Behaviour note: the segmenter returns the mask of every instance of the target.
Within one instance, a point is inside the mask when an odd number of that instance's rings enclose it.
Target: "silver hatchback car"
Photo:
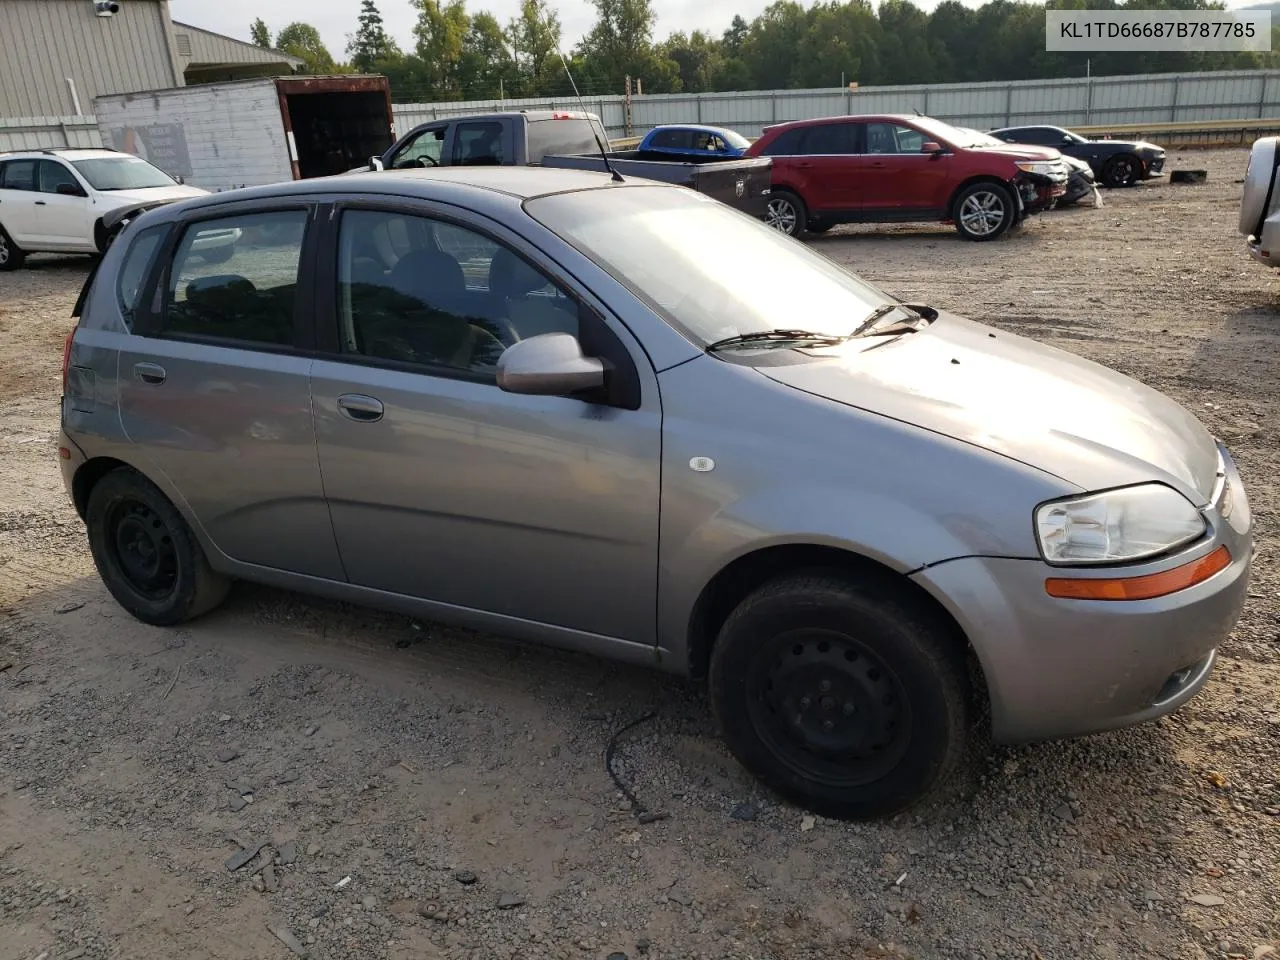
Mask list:
[[[86,284],[64,358],[61,466],[103,580],[118,602],[146,623],[175,624],[213,609],[237,577],[593,653],[704,679],[725,741],[745,766],[780,793],[815,811],[849,819],[904,810],[939,786],[961,758],[974,714],[988,708],[996,740],[1023,741],[1082,734],[1154,718],[1181,706],[1203,686],[1245,598],[1252,551],[1249,505],[1230,455],[1186,409],[1141,384],[1067,353],[880,292],[800,242],[687,189],[582,172],[514,168],[455,168],[304,181],[186,201],[147,213],[129,225]],[[217,264],[195,254],[209,231],[240,231],[234,255]]]

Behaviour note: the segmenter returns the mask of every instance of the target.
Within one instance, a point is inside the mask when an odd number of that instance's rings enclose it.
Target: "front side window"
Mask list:
[[[161,322],[161,332],[236,342],[281,345],[294,342],[294,308],[299,266],[308,214],[304,209],[232,216],[188,225],[170,263],[167,294]]]
[[[452,161],[455,165],[499,165],[503,164],[502,141],[503,126],[501,122],[493,121],[471,122],[458,124],[455,133]]]
[[[635,186],[608,190],[587,190],[541,197],[525,202],[528,212],[646,301],[675,328],[703,347],[727,337],[782,328],[798,328],[834,336],[848,335],[876,307],[890,299],[814,250],[723,204],[686,191],[662,187]]]
[[[442,157],[444,137],[446,128],[427,129],[411,141],[393,158],[392,167],[398,169],[439,165]]]
[[[141,158],[127,155],[114,157],[98,158],[72,161],[72,164],[83,178],[96,190],[107,192],[176,186],[176,182],[162,171]]]
[[[33,160],[15,160],[7,163],[4,169],[4,179],[0,186],[7,190],[32,191],[37,190],[37,179],[36,175],[37,161]]]
[[[343,214],[339,234],[339,339],[343,353],[422,366],[441,375],[493,382],[498,356],[513,342],[543,333],[563,332],[578,336],[578,304],[547,276],[503,244],[473,230],[443,220],[379,211],[350,210]]]
[[[59,193],[59,187],[66,188],[71,188],[72,195],[82,193],[82,189],[72,173],[62,163],[46,160],[39,163],[39,188],[42,193]]]
[[[873,122],[866,125],[867,153],[876,154],[896,154],[919,153],[926,137],[919,131],[899,124],[881,122]]]

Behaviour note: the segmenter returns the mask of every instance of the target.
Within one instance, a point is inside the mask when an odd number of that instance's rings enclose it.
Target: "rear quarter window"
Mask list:
[[[127,241],[128,247],[118,273],[116,284],[117,299],[126,328],[132,330],[132,320],[144,282],[158,250],[170,226],[166,224],[145,228]]]

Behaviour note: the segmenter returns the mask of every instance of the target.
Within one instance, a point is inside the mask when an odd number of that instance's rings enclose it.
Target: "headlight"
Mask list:
[[[1030,173],[1049,176],[1062,171],[1062,166],[1052,161],[1017,161],[1016,166],[1022,171]]]
[[[1199,538],[1207,529],[1203,516],[1186,498],[1171,488],[1156,482],[1040,505],[1035,512],[1036,531],[1042,553],[1048,562],[1058,564],[1091,564],[1129,562],[1157,555]]]

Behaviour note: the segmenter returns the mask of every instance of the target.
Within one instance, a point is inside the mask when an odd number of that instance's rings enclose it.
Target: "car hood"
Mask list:
[[[1120,151],[1143,152],[1165,152],[1163,147],[1144,141],[1125,141],[1109,139],[1087,141],[1091,143],[1108,146]]]
[[[101,203],[111,209],[140,203],[163,202],[170,202],[208,195],[208,191],[188,185],[175,185],[173,186],[104,192],[99,194]]]
[[[928,327],[889,340],[860,339],[835,349],[804,350],[815,362],[759,366],[760,373],[793,388],[918,426],[993,451],[1042,470],[1088,491],[1154,480],[1166,482],[1201,506],[1207,503],[1216,483],[1219,456],[1214,438],[1191,413],[1163,394],[1108,368],[1038,342],[944,313]]]
[[[972,151],[987,154],[996,154],[1010,157],[1017,160],[1056,160],[1061,158],[1062,154],[1055,148],[1042,147],[1019,144],[984,145],[966,148]]]
[[[1071,171],[1074,171],[1092,178],[1092,169],[1087,162],[1065,154],[1061,157],[1063,161]]]

